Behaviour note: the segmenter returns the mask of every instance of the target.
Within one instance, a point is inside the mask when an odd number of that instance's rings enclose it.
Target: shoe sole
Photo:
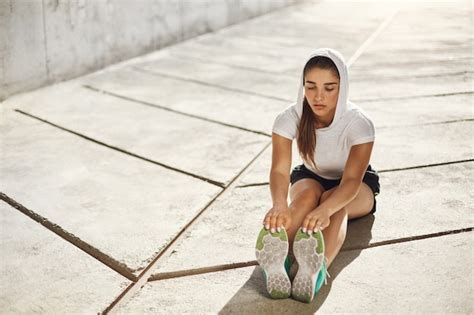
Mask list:
[[[295,258],[298,263],[298,271],[293,281],[292,288],[292,297],[303,302],[309,303],[313,300],[315,293],[316,279],[323,264],[324,258],[324,239],[321,231],[316,231],[309,235],[303,232],[300,228],[295,236],[293,247],[293,251]]]
[[[291,283],[287,274],[284,264],[289,249],[288,238],[285,229],[281,229],[281,232],[270,233],[270,231],[262,228],[257,239],[257,242],[255,251],[257,260],[260,266],[263,270],[266,276],[266,287],[271,298],[277,299],[288,298],[291,294]]]

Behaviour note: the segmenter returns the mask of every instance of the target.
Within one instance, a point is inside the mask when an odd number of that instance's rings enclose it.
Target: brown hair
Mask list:
[[[302,115],[298,126],[297,141],[298,149],[302,158],[316,168],[315,163],[314,156],[316,145],[315,120],[314,115],[309,105],[305,96],[303,98],[303,104]],[[331,71],[340,79],[339,71],[334,63],[330,58],[323,56],[315,56],[307,62],[304,68],[303,75],[305,76],[308,71],[314,68]]]

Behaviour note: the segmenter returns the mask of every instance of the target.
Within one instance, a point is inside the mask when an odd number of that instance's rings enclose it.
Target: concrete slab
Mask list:
[[[219,54],[219,48],[214,51],[203,51],[199,58],[187,58],[188,50],[195,56],[193,42],[172,48],[170,55],[137,65],[142,69],[159,75],[201,82],[201,83],[269,97],[269,98],[289,101],[296,99],[299,76],[303,61],[295,57],[283,59],[266,53],[252,52],[246,53],[235,51],[223,51]],[[353,4],[334,4],[320,3],[309,5],[297,11],[283,11],[279,14],[273,14],[246,23],[240,27],[227,28],[218,32],[222,36],[232,38],[252,38],[262,42],[277,43],[286,47],[297,46],[311,47],[311,51],[320,46],[334,47],[341,50],[348,60],[362,44],[393,11],[393,6],[379,7],[374,17],[367,19],[366,11],[372,4],[357,5]],[[289,74],[266,72],[267,68],[271,68],[277,64],[281,64],[275,70],[288,72]],[[345,13],[347,17],[342,23],[333,23],[333,19],[337,16],[339,22],[340,16]],[[178,55],[182,57],[172,57],[173,51]],[[290,19],[287,16],[289,12],[293,12]]]
[[[376,128],[380,130],[388,128],[394,128],[409,125],[436,124],[441,124],[455,120],[466,120],[474,118],[474,113],[472,109],[472,105],[474,100],[474,93],[470,94],[460,94],[435,97],[414,98],[401,100],[383,100],[359,102],[358,105],[362,107],[372,118],[376,124]]]
[[[360,76],[374,77],[417,76],[434,76],[456,72],[472,71],[474,59],[472,55],[472,3],[465,1],[449,2],[437,1],[430,3],[429,7],[424,4],[419,4],[415,2],[405,4],[399,12],[394,20],[363,53],[351,69],[351,77],[358,80]],[[420,23],[420,16],[424,17]]]
[[[138,273],[169,241],[206,204],[222,189],[200,180],[116,151],[63,131],[44,123],[15,112],[2,111],[0,122],[2,149],[0,156],[0,191],[4,193],[29,209],[45,217],[52,222],[83,240],[109,257],[112,262],[132,272]],[[183,187],[188,187],[189,191],[183,194]]]
[[[264,96],[272,99],[287,101],[297,97],[297,88],[299,84],[299,78],[297,77],[280,74],[270,74],[262,72],[258,70],[243,69],[214,63],[173,57],[163,57],[157,60],[137,65],[140,69],[148,71],[157,75],[169,76],[183,80],[187,80],[217,87],[221,87],[250,94]]]
[[[268,98],[264,97],[231,91],[215,87],[168,77],[159,76],[131,67],[101,74],[89,80],[88,85],[100,90],[130,99],[136,100],[188,114],[259,132],[270,134],[274,116],[287,106],[287,102],[276,100],[269,101]]]
[[[473,158],[473,145],[471,139],[473,132],[473,121],[461,121],[443,124],[412,125],[406,124],[404,119],[400,121],[391,120],[392,126],[380,128],[376,120],[376,138],[370,164],[378,171],[410,167],[422,165],[463,160]],[[271,165],[271,153],[272,147],[270,146],[265,151],[239,180],[238,185],[247,185],[258,183],[268,182],[269,173]],[[407,112],[408,117],[407,122],[415,120],[418,110]],[[297,152],[293,149],[293,165],[302,163]],[[389,119],[390,111],[385,109],[377,114]],[[458,112],[469,110],[466,103],[464,108]],[[434,117],[439,113],[435,111],[429,116]],[[402,117],[402,111],[395,116]],[[391,107],[396,114],[395,107]]]
[[[401,102],[409,98],[413,97],[450,94],[457,93],[474,92],[472,84],[474,77],[474,72],[462,72],[442,75],[424,76],[408,76],[395,79],[390,77],[390,72],[387,72],[389,77],[374,77],[357,81],[351,80],[350,87],[350,99],[356,101],[369,100],[374,101],[393,98],[402,98]],[[406,71],[411,73],[411,70]]]
[[[286,10],[278,11],[248,22],[240,28],[227,28],[219,31],[233,37],[243,36],[260,40],[264,42],[270,42],[292,46],[306,46],[314,48],[321,46],[334,48],[333,43],[346,44],[351,46],[355,44],[357,49],[383,21],[399,4],[386,2],[382,4],[375,1],[359,2],[308,1],[291,7]],[[367,9],[372,13],[368,18]]]
[[[131,282],[91,256],[71,244],[14,208],[0,200],[0,252],[1,258],[0,267],[0,309],[2,314],[35,313],[66,313],[74,314],[97,313],[109,305]]]
[[[249,267],[159,281],[149,282],[127,303],[118,309],[118,314],[141,313],[201,313],[278,314],[348,313],[385,313],[389,312],[402,313],[426,312],[433,313],[471,313],[473,309],[472,296],[473,292],[472,279],[473,232],[469,232],[404,243],[388,245],[369,249],[348,251],[340,254],[329,269],[331,276],[327,285],[323,287],[311,304],[302,303],[292,299],[272,300],[267,296],[260,267]]]
[[[464,228],[474,226],[474,218],[470,215],[474,209],[474,195],[470,188],[470,180],[474,175],[474,163],[470,162],[405,171],[380,174],[381,193],[377,197],[377,212],[373,215],[350,221],[347,236],[342,248],[364,248],[372,244],[395,239]],[[170,251],[163,256],[156,270],[157,273],[168,272],[252,261],[255,260],[254,247],[264,216],[271,206],[271,197],[268,185],[234,189],[230,195],[220,199],[214,204]],[[456,191],[456,195],[452,195],[451,191]],[[449,210],[449,216],[445,215]]]
[[[171,167],[215,181],[225,185],[238,174],[268,142],[269,137],[228,127],[159,109],[95,92],[84,88],[65,85],[35,93],[31,93],[15,100],[18,108],[58,125],[107,144]]]
[[[451,93],[473,91],[473,73],[474,59],[472,53],[472,4],[468,1],[459,1],[454,4],[440,1],[432,3],[429,8],[424,4],[410,3],[405,4],[398,13],[395,20],[379,35],[376,41],[367,48],[350,70],[351,84],[351,99],[370,99]],[[420,22],[420,16],[423,16],[423,22]]]
[[[376,2],[358,3],[344,3],[319,2],[315,3],[303,3],[258,17],[243,24],[236,25],[222,29],[212,34],[201,36],[192,41],[183,42],[168,49],[171,55],[183,59],[191,59],[229,65],[235,67],[257,69],[264,72],[277,73],[286,73],[290,75],[299,76],[303,62],[316,47],[331,43],[333,47],[348,56],[354,53],[357,46],[361,44],[379,25],[388,15],[392,9],[385,4],[382,6]],[[335,13],[348,16],[342,21],[334,22]],[[373,15],[368,19],[365,12],[369,6],[373,11]],[[279,43],[273,40],[275,36],[281,39]],[[346,38],[335,42],[335,38]],[[283,35],[291,30],[290,36]],[[270,31],[272,36],[266,36]],[[348,35],[348,24],[350,28]]]

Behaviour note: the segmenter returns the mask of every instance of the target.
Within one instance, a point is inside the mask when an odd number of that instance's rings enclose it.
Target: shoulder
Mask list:
[[[373,120],[370,115],[358,106],[354,106],[351,111],[351,118],[348,125],[348,135],[350,146],[354,145],[374,141],[376,132],[375,125]]]
[[[296,109],[296,103],[295,103],[288,105],[288,106],[277,114],[277,118],[280,117],[285,117],[292,120],[297,121],[299,120]]]
[[[375,128],[375,126],[374,122],[372,118],[364,109],[357,105],[353,103],[351,105],[349,124],[350,125],[369,125]]]
[[[297,114],[296,107],[296,103],[293,103],[278,113],[275,119],[273,124],[272,131],[273,132],[289,139],[292,140],[296,137],[299,122],[299,118]]]

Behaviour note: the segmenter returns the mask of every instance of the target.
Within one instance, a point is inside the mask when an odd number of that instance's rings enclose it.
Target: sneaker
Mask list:
[[[268,230],[262,228],[257,239],[255,254],[258,262],[263,271],[267,291],[272,298],[277,299],[288,298],[291,293],[291,283],[288,277],[289,265],[289,260],[287,256],[289,247],[287,234],[284,228],[279,232],[272,233]]]
[[[328,271],[327,270],[328,260],[326,256],[324,256],[324,259],[323,264],[319,273],[316,281],[315,290],[314,294],[316,295],[322,286],[324,280],[324,282],[325,286],[327,283],[327,277],[330,277],[330,275]]]
[[[298,267],[298,271],[293,281],[291,294],[296,299],[303,302],[310,303],[321,287],[323,280],[327,285],[326,275],[329,275],[326,268],[327,262],[327,258],[325,257],[324,240],[322,232],[319,230],[314,231],[310,236],[299,229],[295,236],[293,250],[296,259],[299,265]]]

